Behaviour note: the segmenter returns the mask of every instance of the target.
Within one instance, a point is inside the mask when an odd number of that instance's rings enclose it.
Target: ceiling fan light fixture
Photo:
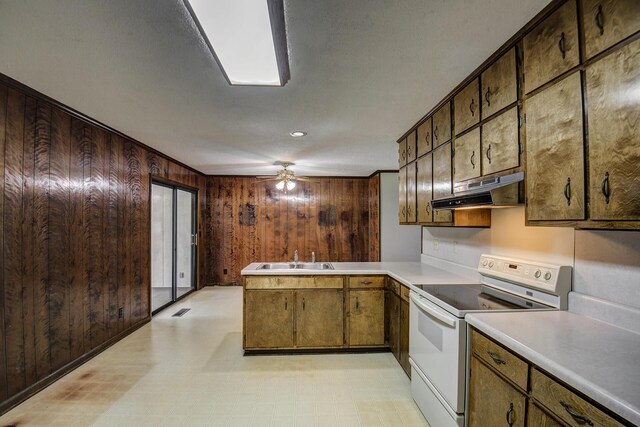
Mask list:
[[[296,186],[296,182],[291,180],[286,182],[286,189],[289,191],[293,190]]]
[[[285,186],[285,181],[280,181],[275,184],[276,189],[277,189],[281,191],[284,190]]]
[[[297,130],[289,133],[290,136],[294,138],[296,138],[303,137],[307,135],[307,132],[298,130]]]
[[[205,42],[219,66],[229,85],[272,86],[284,86],[290,78],[289,63],[283,0],[183,0]]]

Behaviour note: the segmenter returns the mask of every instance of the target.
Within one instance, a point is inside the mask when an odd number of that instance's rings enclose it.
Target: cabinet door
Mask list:
[[[451,117],[450,102],[448,102],[433,114],[433,149],[447,142],[451,139]]]
[[[457,183],[470,179],[479,177],[481,169],[480,133],[480,129],[476,128],[470,132],[460,137],[456,137],[455,141],[454,160],[454,182]]]
[[[561,7],[525,36],[523,43],[524,49],[524,78],[525,92],[528,93],[579,64],[578,34],[577,25],[576,0],[569,0]]]
[[[416,131],[413,131],[407,136],[406,141],[406,158],[407,163],[414,161],[416,158]]]
[[[515,48],[512,48],[483,73],[481,76],[482,87],[481,92],[481,100],[482,104],[481,115],[484,119],[517,101],[517,88],[516,57]]]
[[[407,223],[407,172],[406,167],[402,167],[399,171],[399,223]]]
[[[284,291],[274,290],[250,290],[245,292],[245,348],[292,348],[294,343],[293,330],[293,291],[289,290]]]
[[[407,161],[407,153],[406,151],[407,147],[406,138],[399,142],[398,145],[398,150],[399,166],[400,168],[406,165]]]
[[[417,134],[417,155],[418,157],[422,156],[428,152],[432,149],[432,119],[431,117],[418,127]]]
[[[388,325],[388,343],[391,351],[398,361],[400,361],[400,297],[390,290],[387,293],[385,312],[385,316],[387,320],[386,324]]]
[[[473,82],[469,84],[459,93],[454,98],[454,119],[455,133],[456,135],[460,133],[479,122],[480,113],[479,92],[479,80],[476,78]]]
[[[582,109],[580,74],[577,72],[530,98],[525,102],[526,114],[527,156],[526,175],[527,211],[529,220],[580,220],[585,218],[584,185],[584,177]]]
[[[637,88],[640,88],[640,40],[636,40],[622,49],[590,65],[586,70],[588,111],[590,191],[590,218],[596,220],[640,220],[640,101]]]
[[[451,156],[451,144],[449,143],[433,151],[433,195],[434,199],[442,198],[451,196],[452,192]],[[439,210],[433,212],[435,222],[452,222],[452,212],[449,210]]]
[[[384,345],[384,289],[372,290],[350,291],[349,345],[351,346],[373,346]]]
[[[416,212],[416,162],[412,162],[406,166],[406,193],[407,191],[406,200],[406,221],[409,223],[415,223],[417,219]]]
[[[524,426],[526,397],[475,357],[471,357],[469,392],[469,427],[500,426],[505,425],[514,426]]]
[[[482,174],[484,175],[499,172],[504,170],[518,167],[520,164],[520,156],[518,124],[518,114],[517,107],[514,107],[482,125]]]
[[[296,347],[338,347],[344,345],[343,301],[344,293],[342,289],[310,289],[306,290],[296,290]]]
[[[549,415],[541,409],[537,404],[533,403],[534,401],[530,399],[528,406],[527,427],[562,427],[564,426],[554,418]]]
[[[428,223],[433,221],[432,211],[430,202],[433,198],[433,180],[432,153],[429,154],[422,157],[417,161],[417,219],[419,223]]]
[[[400,325],[399,350],[400,356],[399,360],[400,364],[408,375],[411,376],[411,367],[409,361],[409,302],[402,300],[400,302]]]
[[[587,59],[595,55],[640,30],[640,6],[637,0],[583,0],[582,15],[584,28],[585,46],[585,50]]]

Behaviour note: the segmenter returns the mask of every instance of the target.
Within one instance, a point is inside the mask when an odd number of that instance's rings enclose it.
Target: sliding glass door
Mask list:
[[[195,289],[196,279],[196,265],[197,231],[196,216],[197,196],[195,192],[161,183],[153,182],[152,187],[151,220],[151,293],[152,312],[155,312],[174,302],[181,297]]]

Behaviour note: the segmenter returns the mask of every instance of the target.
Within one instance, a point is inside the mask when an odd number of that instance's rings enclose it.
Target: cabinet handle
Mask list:
[[[513,403],[510,403],[509,406],[508,410],[506,413],[506,420],[508,425],[511,426],[512,426],[514,422],[513,415],[514,412]]]
[[[304,312],[305,309],[305,298],[303,298],[302,301],[302,308]]]
[[[485,99],[487,103],[487,106],[490,106],[490,100],[491,94],[490,87],[488,87],[486,92],[485,95]]]
[[[288,298],[285,298],[284,309],[287,310],[288,308]]]
[[[601,185],[601,191],[605,198],[605,203],[609,205],[610,198],[609,177],[609,172],[605,172],[604,178]]]
[[[426,133],[425,138],[426,143],[429,144],[430,133],[428,133],[430,132]]]
[[[565,34],[566,33],[562,32],[558,43],[558,47],[560,51],[562,53],[562,57],[564,60],[566,56],[565,41]]]
[[[367,285],[374,283],[371,281],[361,281],[360,284]]]
[[[486,156],[488,160],[489,164],[491,164],[491,148],[491,144],[489,144],[486,152]]]
[[[411,156],[411,147],[410,145],[407,149],[407,156]]]
[[[439,137],[438,136],[438,127],[437,124],[434,130],[434,137],[437,141]]]
[[[504,360],[494,353],[490,351],[487,351],[487,353],[491,358],[497,365],[501,365],[506,364],[506,361]]]
[[[475,103],[473,97],[469,106],[470,111],[473,117],[474,115],[475,117]]]
[[[404,206],[402,209],[402,216],[405,216],[406,214],[406,210]]]
[[[570,416],[575,419],[578,423],[585,424],[585,423],[591,426],[594,426],[593,421],[585,416],[578,413],[573,410],[570,405],[565,402],[561,400],[559,402]]]
[[[429,214],[430,216],[430,204],[429,201],[425,208],[428,216]]]
[[[567,201],[568,206],[570,206],[571,202],[571,181],[569,176],[567,179],[567,180],[566,184],[564,188],[564,195]]]
[[[360,298],[356,297],[356,310],[359,310],[359,299]]]
[[[474,170],[475,168],[475,149],[474,151],[473,149],[472,154],[470,158],[470,161],[473,167]]]
[[[601,5],[598,5],[598,10],[595,16],[595,23],[599,30],[601,37],[604,33],[603,14]]]

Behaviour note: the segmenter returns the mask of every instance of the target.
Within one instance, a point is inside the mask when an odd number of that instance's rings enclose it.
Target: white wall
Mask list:
[[[399,196],[398,173],[380,173],[380,219],[381,229],[380,231],[381,261],[412,261],[416,262],[420,260],[420,255],[421,233],[420,226],[415,226],[399,225],[398,216],[398,204]]]

